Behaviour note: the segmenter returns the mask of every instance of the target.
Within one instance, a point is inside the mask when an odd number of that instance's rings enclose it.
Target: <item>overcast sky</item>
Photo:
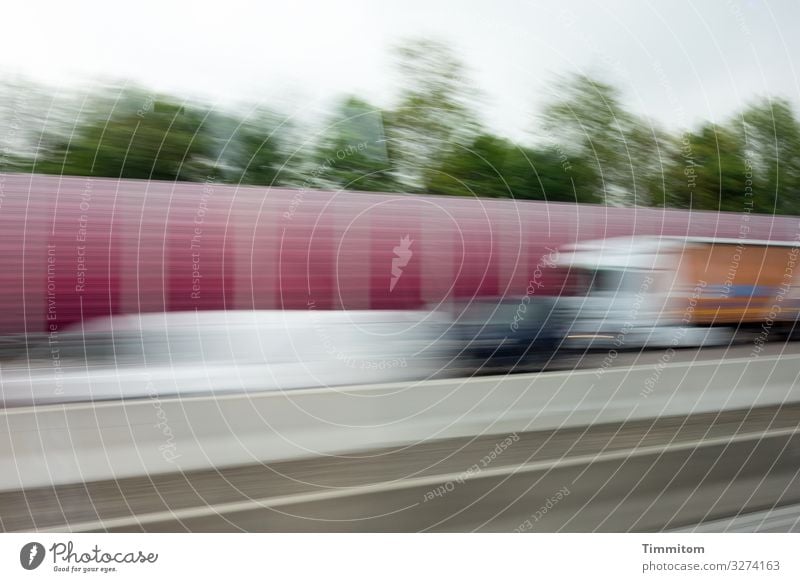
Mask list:
[[[721,120],[758,95],[781,95],[800,105],[800,82],[794,60],[800,57],[800,1],[729,0],[687,1],[620,0],[500,1],[474,0],[330,1],[320,0],[180,2],[142,0],[125,4],[103,1],[25,1],[4,4],[0,51],[0,70],[60,84],[82,84],[87,77],[111,77],[163,90],[225,103],[254,100],[278,106],[303,118],[343,93],[357,93],[380,105],[390,104],[397,79],[392,75],[390,48],[407,36],[424,36],[446,41],[463,60],[485,98],[484,119],[494,130],[521,140],[534,125],[534,115],[553,94],[555,76],[571,72],[588,73],[618,84],[631,108],[675,129],[691,126],[701,119]]]

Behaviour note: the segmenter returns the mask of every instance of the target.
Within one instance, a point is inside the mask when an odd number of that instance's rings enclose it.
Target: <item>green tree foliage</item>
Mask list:
[[[696,131],[684,134],[680,139],[679,147],[675,149],[669,162],[667,172],[668,205],[673,207],[712,210],[743,211],[747,208],[748,198],[745,193],[746,167],[743,141],[738,133],[729,127],[706,124]]]
[[[401,79],[401,89],[397,106],[387,113],[385,120],[388,139],[389,153],[397,180],[407,191],[421,191],[424,187],[426,173],[442,159],[459,147],[468,146],[478,132],[479,124],[471,107],[475,98],[473,87],[465,77],[464,66],[445,45],[434,41],[422,40],[404,43],[396,51],[397,64]]]
[[[548,105],[544,113],[544,124],[547,136],[571,157],[591,166],[600,180],[600,191],[596,195],[609,204],[626,205],[641,203],[637,186],[637,164],[647,146],[646,132],[642,131],[643,121],[624,109],[619,92],[613,86],[585,76],[573,75],[563,80],[557,91],[557,99]]]
[[[37,172],[88,176],[170,180],[203,180],[213,169],[214,144],[204,125],[207,115],[205,111],[176,101],[134,94],[123,94],[117,100],[95,103],[70,135],[46,136],[33,168]]]
[[[383,112],[353,96],[340,103],[323,132],[318,146],[313,157],[313,163],[310,170],[314,185],[320,187],[352,190],[394,192],[400,190],[400,186],[395,180],[388,154],[387,143],[384,131]]]
[[[524,148],[486,133],[475,138],[470,146],[455,149],[446,156],[437,167],[428,172],[427,191],[439,194],[461,195],[573,202],[594,202],[593,193],[597,191],[598,180],[593,168],[581,161],[571,161],[557,150]]]
[[[213,136],[218,152],[215,164],[219,178],[225,182],[244,185],[271,186],[282,184],[289,179],[290,172],[287,167],[291,154],[283,136],[289,130],[289,126],[270,111],[257,110],[246,115],[243,120],[232,115],[215,115],[205,124],[208,132]]]
[[[519,150],[517,154],[513,155],[507,164],[509,180],[514,186],[514,197],[520,199],[544,200],[560,202],[591,203],[599,203],[600,181],[596,169],[583,158],[570,159],[558,150],[551,149]],[[528,172],[524,170],[524,163],[528,164]]]
[[[628,148],[635,157],[632,165],[631,180],[632,203],[636,205],[665,207],[668,193],[666,188],[665,173],[667,165],[673,154],[676,143],[673,136],[652,124],[641,123],[634,126],[628,136]]]
[[[752,168],[753,180],[755,184],[755,205],[757,211],[787,214],[800,214],[800,124],[790,104],[785,100],[763,100],[746,108],[741,117],[747,162]]]
[[[426,172],[426,190],[432,193],[469,196],[508,197],[512,195],[511,185],[506,180],[507,171],[506,163],[513,145],[505,140],[486,134],[481,134],[468,146],[455,146],[446,153],[436,167],[428,168]]]
[[[68,130],[74,125],[73,96],[60,95],[56,98],[49,96],[44,87],[26,79],[14,78],[0,84],[0,172],[30,172],[40,139],[46,127],[51,132]]]

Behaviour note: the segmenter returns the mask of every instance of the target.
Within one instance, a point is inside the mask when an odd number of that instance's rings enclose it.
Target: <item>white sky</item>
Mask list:
[[[800,56],[800,3],[795,0],[663,0],[508,1],[474,0],[331,1],[317,0],[181,2],[143,0],[126,4],[100,1],[20,1],[3,6],[0,39],[0,71],[55,83],[82,84],[90,77],[109,77],[219,102],[260,101],[305,118],[342,94],[355,93],[383,106],[389,104],[397,80],[391,71],[390,47],[408,36],[426,36],[447,42],[466,63],[476,84],[485,94],[484,120],[495,130],[513,138],[526,139],[542,103],[551,98],[556,75],[571,72],[591,73],[622,87],[628,106],[673,128],[689,127],[701,119],[722,119],[758,95],[781,95],[800,105],[800,84],[794,60]]]

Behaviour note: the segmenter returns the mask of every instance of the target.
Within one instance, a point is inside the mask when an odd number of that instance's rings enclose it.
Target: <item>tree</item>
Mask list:
[[[790,214],[800,214],[800,125],[789,102],[782,99],[775,100],[763,100],[748,107],[741,115],[741,128],[744,135],[745,149],[748,165],[752,166],[754,202],[757,211]]]
[[[695,132],[686,133],[680,140],[680,148],[676,148],[673,153],[666,179],[669,196],[668,200],[669,206],[707,210],[725,210],[741,212],[747,208],[748,200],[745,192],[746,166],[743,141],[739,133],[729,127],[707,123]]]
[[[631,169],[633,203],[637,205],[662,207],[666,205],[668,197],[665,177],[671,158],[675,151],[676,141],[672,135],[651,123],[638,123],[630,130],[628,136],[629,149],[634,157]]]
[[[213,171],[214,148],[212,139],[204,125],[208,113],[202,109],[168,99],[159,99],[130,93],[122,95],[113,101],[101,100],[79,121],[70,136],[56,135],[46,136],[34,168],[37,172],[90,176],[147,179],[202,181]]]
[[[283,184],[287,176],[286,167],[288,156],[285,134],[289,132],[289,126],[269,110],[258,109],[243,118],[231,114],[213,116],[213,123],[207,124],[209,133],[214,136],[219,152],[215,165],[219,168],[222,180],[229,183],[249,185],[272,186]]]
[[[480,127],[471,108],[474,92],[471,85],[465,78],[463,65],[444,44],[433,41],[409,41],[397,49],[398,66],[403,84],[397,106],[386,115],[389,154],[397,180],[409,191],[422,191],[426,172],[459,146],[469,146]]]
[[[468,147],[456,146],[444,155],[436,167],[426,169],[426,190],[435,194],[446,194],[468,196],[501,197],[510,197],[512,194],[510,186],[506,180],[506,160],[513,146],[507,141],[488,134],[483,134],[476,137]]]
[[[67,137],[75,126],[76,120],[86,95],[76,90],[54,89],[23,78],[13,78],[0,83],[0,171],[9,172],[35,172],[35,164],[38,152],[42,149],[42,141],[58,136]]]
[[[567,158],[557,150],[549,149],[525,149],[515,148],[506,160],[506,173],[514,198],[525,199],[544,200],[554,202],[593,203],[599,202],[600,180],[592,164],[582,157]]]
[[[646,134],[640,130],[644,122],[623,109],[619,92],[612,86],[585,76],[575,75],[565,79],[560,86],[559,99],[546,107],[544,114],[544,126],[550,140],[568,156],[588,161],[600,179],[602,199],[609,204],[626,205],[638,203],[638,192],[636,187],[637,165],[642,158],[643,138]]]
[[[383,127],[383,113],[366,102],[351,96],[340,103],[322,135],[313,157],[314,161],[309,170],[311,180],[316,187],[385,192],[397,191],[400,187],[394,178]]]
[[[489,134],[481,134],[466,148],[455,149],[442,160],[439,166],[428,172],[427,188],[431,193],[538,200],[584,202],[596,201],[594,195],[598,181],[591,166],[583,160],[568,160],[556,151],[525,148]]]

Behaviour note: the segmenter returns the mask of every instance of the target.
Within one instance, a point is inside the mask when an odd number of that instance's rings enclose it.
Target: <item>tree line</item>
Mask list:
[[[73,101],[46,96],[45,91],[7,83],[0,91],[0,126],[6,126],[4,149],[0,150],[0,171],[122,178],[197,181],[213,180],[231,184],[433,194],[698,209],[800,214],[800,124],[790,101],[769,97],[754,102],[722,123],[705,122],[688,131],[669,131],[627,110],[620,90],[601,80],[580,75],[562,77],[554,94],[558,95],[535,117],[520,122],[530,127],[531,140],[520,144],[492,132],[479,118],[481,96],[469,79],[463,63],[443,44],[425,40],[405,43],[396,50],[395,63],[401,86],[392,107],[380,108],[355,95],[342,97],[322,125],[310,129],[262,106],[233,112],[167,95],[153,95],[140,88],[105,87]]]

